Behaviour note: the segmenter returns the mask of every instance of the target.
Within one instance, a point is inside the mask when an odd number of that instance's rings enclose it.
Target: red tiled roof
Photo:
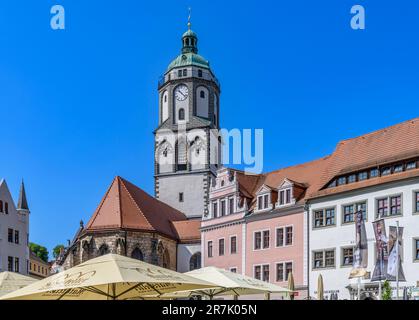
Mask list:
[[[272,188],[278,188],[282,182],[286,179],[290,180],[290,182],[294,182],[298,186],[306,188],[306,191],[304,195],[299,201],[303,200],[310,194],[316,190],[320,187],[321,176],[327,165],[328,165],[329,157],[325,157],[298,165],[292,166],[274,171],[266,174],[266,177],[263,183]]]
[[[182,221],[187,219],[185,215],[179,211],[154,198],[133,184],[120,177],[116,176],[100,204],[87,224],[85,230],[90,231],[109,229],[132,229],[157,232],[161,233],[173,239],[177,239],[178,235],[172,224],[175,221]]]
[[[177,236],[178,239],[182,242],[196,241],[200,241],[201,234],[200,233],[200,228],[201,222],[200,218],[195,220],[177,221],[172,222],[172,224],[176,232]]]
[[[419,156],[419,117],[411,120],[383,129],[357,137],[339,142],[334,152],[330,157],[328,165],[322,176],[320,189],[324,188],[328,182],[340,175],[349,173],[369,168],[374,166],[387,164],[401,160],[405,160]],[[336,193],[340,190],[352,190],[367,184],[377,184],[388,180],[384,177],[380,177],[375,179],[349,184],[341,188],[330,188],[329,193]],[[391,175],[402,180],[404,175]]]

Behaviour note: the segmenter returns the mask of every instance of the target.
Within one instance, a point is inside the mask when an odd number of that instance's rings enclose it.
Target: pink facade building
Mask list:
[[[204,266],[216,266],[286,287],[289,273],[293,273],[297,294],[295,299],[304,299],[307,295],[307,261],[305,253],[307,249],[307,221],[305,211],[305,197],[313,190],[317,188],[322,170],[326,162],[324,158],[312,162],[275,171],[270,173],[257,175],[247,174],[241,171],[227,168],[220,168],[210,187],[210,211],[208,216],[204,217],[201,226],[202,261]]]

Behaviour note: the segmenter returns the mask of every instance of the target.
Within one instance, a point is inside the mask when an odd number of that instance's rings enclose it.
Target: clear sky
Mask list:
[[[186,27],[188,6],[192,6],[192,29],[198,34],[200,54],[208,59],[222,86],[220,124],[226,128],[264,128],[264,172],[318,158],[333,152],[336,142],[419,116],[419,4],[417,0],[381,1],[330,0],[256,1],[188,0],[147,1],[129,0],[108,1],[100,0],[2,0],[0,6],[0,175],[6,179],[16,200],[20,181],[24,177],[31,212],[30,225],[30,240],[47,246],[49,250],[57,244],[72,238],[82,219],[87,222],[115,175],[120,175],[153,194],[153,131],[157,123],[157,81],[171,60],[179,54],[181,45],[180,38]],[[66,30],[55,31],[50,28],[50,7],[55,4],[62,4],[66,11]],[[350,28],[350,8],[356,4],[364,5],[366,12],[366,29],[355,31]]]

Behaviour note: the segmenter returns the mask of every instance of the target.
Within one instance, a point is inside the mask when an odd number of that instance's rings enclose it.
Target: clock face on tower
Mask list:
[[[174,94],[177,101],[183,101],[187,99],[189,93],[188,91],[188,87],[185,85],[179,85],[175,90]]]

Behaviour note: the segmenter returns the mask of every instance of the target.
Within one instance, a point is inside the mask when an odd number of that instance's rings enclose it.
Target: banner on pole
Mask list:
[[[368,265],[368,249],[366,232],[364,219],[363,218],[363,212],[358,210],[355,214],[355,231],[356,245],[354,249],[353,258],[353,267],[350,273],[349,278],[354,278],[365,277],[367,273],[366,269]]]
[[[388,240],[386,236],[385,226],[384,219],[381,219],[373,222],[373,227],[375,235],[376,243],[376,262],[371,281],[379,281],[387,279],[388,253],[388,248],[387,246]]]
[[[401,262],[401,251],[402,245],[403,227],[399,227],[397,232],[397,226],[390,226],[389,230],[388,249],[389,255],[388,259],[387,276],[387,280],[392,281],[397,281],[397,271],[398,273],[398,281],[406,281]]]

